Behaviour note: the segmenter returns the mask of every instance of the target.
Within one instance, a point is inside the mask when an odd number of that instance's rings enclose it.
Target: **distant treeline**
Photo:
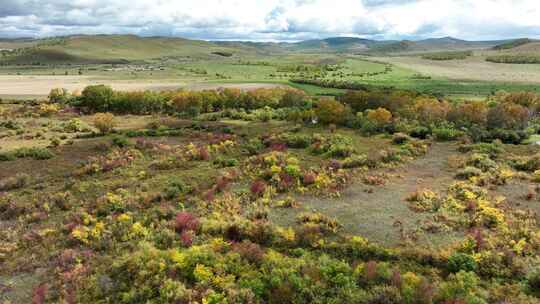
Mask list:
[[[514,55],[507,54],[503,55],[499,55],[487,56],[486,61],[497,63],[520,64],[540,64],[540,55],[532,54],[520,54]]]
[[[473,55],[473,51],[450,51],[448,52],[443,52],[431,53],[422,55],[423,60],[424,59],[431,60],[441,60],[439,61],[448,60],[460,60],[465,59]]]
[[[525,38],[521,38],[523,39],[518,39],[498,45],[492,48],[495,50],[502,50],[511,49],[528,43],[533,42],[531,39]]]

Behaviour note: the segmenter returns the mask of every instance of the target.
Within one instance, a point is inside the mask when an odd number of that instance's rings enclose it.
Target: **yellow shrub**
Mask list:
[[[367,114],[367,119],[374,124],[378,126],[383,126],[391,122],[392,118],[392,114],[391,112],[384,108],[379,108],[375,110],[369,110]]]
[[[98,113],[94,115],[94,117],[93,122],[95,127],[102,133],[107,133],[109,132],[116,126],[115,119],[114,115],[110,113]]]
[[[57,113],[60,109],[59,105],[55,104],[41,104],[38,111],[41,116],[50,116]]]

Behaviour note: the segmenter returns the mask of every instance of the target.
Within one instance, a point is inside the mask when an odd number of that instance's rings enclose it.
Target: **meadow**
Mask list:
[[[486,56],[499,50],[474,51],[464,57],[434,52],[435,48],[424,54],[373,55],[348,52],[312,51],[291,51],[291,46],[171,41],[154,38],[151,47],[122,36],[115,43],[135,43],[143,49],[131,54],[123,47],[93,54],[85,39],[48,41],[46,45],[24,41],[18,55],[9,53],[0,70],[0,303],[341,303],[472,304],[505,303],[521,304],[540,303],[540,236],[538,225],[540,206],[540,103],[535,66],[486,62]],[[22,60],[56,52],[63,46],[71,61],[24,64]],[[189,43],[189,49],[171,50],[171,43]],[[510,73],[515,80],[501,80],[498,73]],[[101,36],[94,43],[115,45]],[[475,70],[480,66],[490,73]]]

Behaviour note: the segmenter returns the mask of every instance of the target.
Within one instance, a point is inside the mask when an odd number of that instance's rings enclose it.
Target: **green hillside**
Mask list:
[[[141,37],[130,35],[99,35],[97,36],[73,36],[53,39],[43,40],[33,46],[20,49],[5,57],[4,61],[12,63],[59,63],[63,62],[76,63],[121,63],[133,61],[139,61],[173,56],[184,57],[207,58],[214,56],[220,52],[235,54],[253,53],[257,50],[243,45],[237,46],[221,45],[210,42],[177,38],[151,37]]]

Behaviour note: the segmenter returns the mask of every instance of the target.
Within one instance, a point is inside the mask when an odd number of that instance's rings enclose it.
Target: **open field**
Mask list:
[[[453,103],[390,89],[320,99],[284,86],[231,83],[226,85],[243,90],[132,93],[99,86],[90,87],[82,97],[58,91],[47,101],[3,102],[0,111],[0,301],[25,304],[40,296],[45,302],[93,303],[98,302],[138,303],[161,299],[167,303],[196,297],[203,300],[218,294],[230,303],[272,303],[283,285],[292,291],[279,295],[279,303],[311,303],[298,295],[305,292],[321,303],[376,303],[382,296],[408,303],[424,295],[432,304],[469,297],[478,303],[497,303],[508,299],[508,290],[523,303],[537,302],[535,290],[536,257],[540,249],[538,234],[540,147],[534,143],[540,126],[527,111],[536,111],[540,94],[503,94],[475,103]],[[402,70],[386,71],[385,64],[347,59],[341,71],[346,75],[362,69],[374,73],[397,73]],[[162,284],[173,284],[179,293],[156,294]],[[458,282],[473,279],[474,292]],[[72,81],[92,81],[86,76],[73,76]],[[196,89],[212,89],[212,82],[200,84]],[[400,288],[395,282],[397,276],[405,278]],[[55,80],[50,76],[21,76]],[[339,279],[350,283],[333,285]]]
[[[397,66],[416,71],[421,74],[461,81],[468,80],[507,83],[519,83],[540,84],[540,65],[534,64],[527,65],[507,64],[500,64],[485,61],[485,57],[481,56],[476,56],[461,60],[434,61],[418,57],[408,56],[406,57],[394,57],[376,58],[377,60],[389,62]]]
[[[47,97],[52,88],[65,88],[72,92],[81,91],[89,85],[106,84],[117,90],[122,91],[154,90],[158,91],[169,90],[174,90],[182,88],[193,90],[216,89],[220,87],[234,87],[242,89],[268,88],[279,86],[279,84],[259,83],[200,83],[187,82],[184,80],[166,79],[154,80],[150,79],[132,80],[110,80],[88,76],[44,76],[40,75],[32,76],[0,75],[0,98],[8,99],[12,98],[17,99],[26,99],[43,98]]]
[[[540,65],[486,63],[489,54],[536,49],[530,45],[505,41],[469,42],[448,37],[414,42],[375,41],[342,37],[293,43],[209,42],[169,38],[101,35],[0,42],[16,50],[3,51],[0,66],[0,303],[55,303],[302,304],[321,303],[396,304],[539,304],[540,299]],[[502,51],[491,49],[501,43]]]

